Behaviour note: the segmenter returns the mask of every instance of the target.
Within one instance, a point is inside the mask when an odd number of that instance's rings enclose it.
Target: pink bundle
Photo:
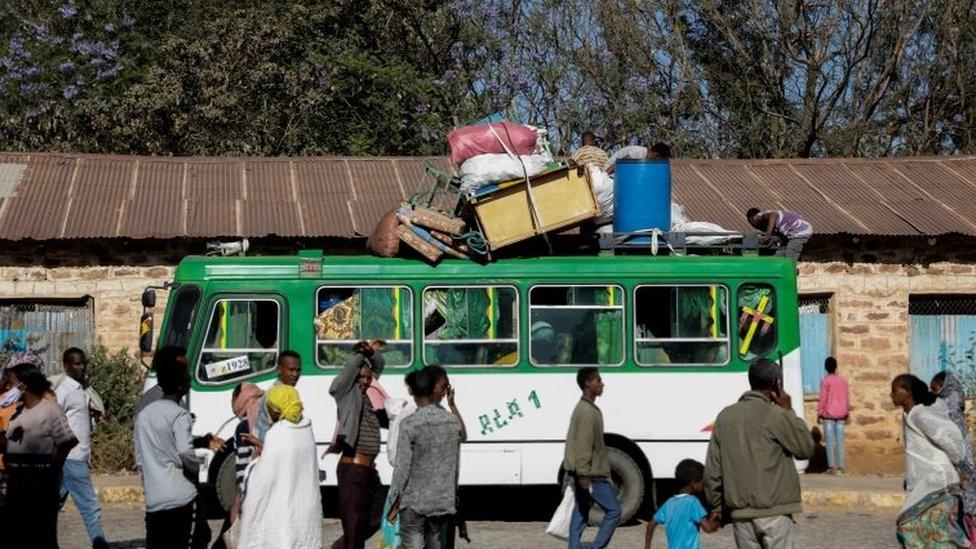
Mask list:
[[[518,155],[530,155],[536,152],[538,136],[535,130],[530,127],[506,122],[501,122],[492,124],[469,126],[454,129],[447,136],[451,152],[451,162],[457,166],[470,158],[484,154],[491,154],[508,153]]]

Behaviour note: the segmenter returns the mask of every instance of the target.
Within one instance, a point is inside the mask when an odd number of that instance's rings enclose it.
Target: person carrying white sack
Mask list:
[[[667,144],[658,142],[649,148],[635,145],[623,147],[616,152],[609,160],[604,168],[607,173],[612,174],[615,172],[615,165],[618,160],[625,159],[670,159],[672,155],[671,148]]]
[[[249,466],[246,475],[238,549],[258,548],[322,548],[322,509],[315,441],[310,420],[302,415],[303,406],[296,388],[285,385],[272,386],[266,394],[267,409],[273,423],[266,435],[261,450],[261,456]]]

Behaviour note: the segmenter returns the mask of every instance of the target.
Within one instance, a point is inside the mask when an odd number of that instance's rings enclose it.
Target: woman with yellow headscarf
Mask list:
[[[276,385],[267,392],[266,401],[269,415],[273,423],[266,435],[260,457],[249,466],[246,476],[240,523],[239,549],[292,548],[320,548],[322,544],[322,511],[315,440],[310,421],[302,415],[303,407],[298,391],[292,386]]]

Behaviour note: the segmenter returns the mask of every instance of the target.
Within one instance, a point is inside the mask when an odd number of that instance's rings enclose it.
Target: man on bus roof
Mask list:
[[[599,147],[599,141],[596,135],[591,131],[586,131],[581,136],[581,147],[574,152],[571,159],[578,165],[594,164],[601,169],[605,167],[609,159],[608,155],[603,149]]]
[[[754,207],[748,210],[746,214],[747,219],[751,226],[768,236],[780,238],[782,246],[778,254],[797,259],[803,246],[813,234],[812,225],[795,212],[787,210],[776,210],[762,211]]]

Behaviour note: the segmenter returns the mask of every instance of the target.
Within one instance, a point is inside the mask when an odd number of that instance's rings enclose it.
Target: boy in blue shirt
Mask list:
[[[670,498],[660,507],[646,527],[645,549],[650,549],[655,528],[660,524],[665,527],[669,549],[700,549],[699,528],[707,533],[715,532],[722,526],[718,516],[709,516],[699,498],[703,492],[704,465],[694,460],[687,459],[680,462],[676,468],[675,477],[683,486],[677,495]]]

